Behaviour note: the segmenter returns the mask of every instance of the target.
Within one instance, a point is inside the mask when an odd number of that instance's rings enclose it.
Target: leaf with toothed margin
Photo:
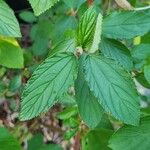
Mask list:
[[[20,119],[21,120],[27,120],[39,115],[41,113],[46,111],[55,104],[60,97],[67,92],[69,87],[73,85],[76,77],[77,71],[77,60],[75,56],[73,54],[69,53],[60,53],[48,58],[36,69],[31,78],[28,82],[23,92],[21,104]]]
[[[129,50],[125,45],[120,42],[116,40],[103,38],[102,39],[100,46],[100,49],[104,55],[105,56],[109,58],[114,59],[116,61],[122,66],[126,69],[130,71],[133,69],[133,63],[131,55]]]
[[[90,88],[94,93],[95,97],[97,97],[100,103],[106,111],[111,113],[114,117],[122,121],[127,124],[136,125],[138,125],[140,117],[140,109],[138,100],[138,96],[135,89],[133,85],[133,81],[131,79],[130,75],[117,64],[112,60],[109,59],[102,56],[89,55],[85,55],[84,61],[83,66],[84,64],[85,77],[88,83]]]
[[[100,122],[104,113],[103,109],[99,103],[97,99],[90,90],[86,81],[84,78],[83,67],[82,65],[79,65],[79,70],[78,77],[75,83],[76,99],[80,115],[83,120],[87,126],[91,128],[95,128]],[[81,56],[80,62],[82,62],[82,58]]]
[[[12,9],[2,0],[0,0],[0,35],[11,37],[21,37],[21,35],[19,25],[17,20]]]
[[[59,1],[60,0],[29,0],[30,3],[36,16],[40,15],[41,14],[53,6],[55,6],[53,5]]]

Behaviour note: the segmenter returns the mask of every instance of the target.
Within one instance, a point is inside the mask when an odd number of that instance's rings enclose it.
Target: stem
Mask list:
[[[92,6],[94,1],[95,0],[87,0],[88,7]]]

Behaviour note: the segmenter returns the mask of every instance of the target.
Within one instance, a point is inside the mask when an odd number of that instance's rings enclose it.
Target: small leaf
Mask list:
[[[109,147],[113,149],[114,150],[146,150],[150,149],[150,137],[149,139],[150,133],[150,117],[144,117],[146,118],[142,118],[140,125],[138,127],[130,126],[126,126],[118,130],[111,138],[109,142]]]
[[[100,45],[100,49],[105,56],[115,60],[116,61],[125,68],[129,70],[131,70],[133,68],[133,64],[130,52],[127,47],[120,42],[115,40],[103,38],[101,43]]]
[[[55,6],[53,5],[59,1],[60,0],[29,0],[30,3],[36,16],[38,16],[42,13],[49,9],[53,6]]]
[[[94,36],[94,33],[96,25],[97,14],[94,8],[92,7],[88,9],[83,15],[80,20],[78,29],[77,34],[77,44],[78,46],[82,46],[82,48],[89,48],[87,47],[91,46],[92,41]]]
[[[102,108],[98,102],[97,98],[95,98],[93,94],[90,90],[86,81],[84,78],[84,73],[83,75],[82,67],[80,67],[78,77],[76,81],[76,99],[78,106],[79,112],[83,120],[90,128],[94,128],[98,125],[102,118],[103,113],[103,109]]]
[[[103,21],[103,25],[102,30],[103,28],[103,35],[109,38],[118,39],[130,39],[134,37],[143,35],[149,31],[150,31],[150,15],[147,13],[143,11],[137,11],[139,12],[133,11],[122,11],[120,12],[115,12],[106,17]]]
[[[21,35],[19,25],[17,20],[12,9],[2,0],[0,0],[0,35],[12,37],[21,37]]]
[[[99,15],[98,15],[96,24],[94,36],[91,48],[90,48],[89,52],[92,53],[96,52],[99,48],[99,46],[101,39],[102,24],[102,17],[103,17],[99,12]]]
[[[50,107],[52,107],[63,94],[67,92],[68,88],[74,84],[75,83],[73,83],[76,77],[77,69],[77,61],[74,55],[69,53],[62,53],[51,57],[49,57],[36,69],[31,78],[26,86],[22,96],[21,107],[20,118],[21,120],[25,120],[30,119],[38,115],[43,112],[47,111]]]
[[[62,120],[64,120],[68,119],[73,116],[77,115],[77,111],[78,113],[77,108],[78,107],[71,107],[67,108],[61,112],[60,111],[57,115],[57,119],[58,118]]]
[[[29,11],[22,11],[19,15],[20,18],[26,22],[32,23],[37,21],[37,18],[34,16],[33,12]]]
[[[100,129],[96,130],[92,130],[85,135],[82,141],[82,150],[110,150],[110,148],[106,145],[108,145],[108,141],[111,136],[113,132],[112,130],[103,129]]]
[[[118,65],[113,61],[104,57],[100,56],[95,56],[91,55],[85,57],[85,61],[84,64],[86,80],[87,80],[90,88],[94,93],[94,95],[98,98],[99,102],[107,112],[110,112],[116,118],[128,124],[136,125],[139,123],[140,113],[140,109],[138,100],[138,96],[132,81],[130,75],[125,71]]]
[[[9,68],[23,68],[24,64],[23,52],[22,50],[15,39],[7,38],[9,39],[5,38],[1,38],[0,36],[0,65],[2,65]]]
[[[17,139],[14,138],[13,135],[11,135],[7,129],[3,127],[0,127],[0,134],[1,132],[0,137],[0,150],[11,150],[9,149],[14,150],[21,150],[21,147]]]

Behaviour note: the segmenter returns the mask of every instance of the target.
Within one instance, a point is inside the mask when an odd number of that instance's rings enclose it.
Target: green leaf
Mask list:
[[[150,84],[150,65],[146,65],[145,67],[144,65],[144,75],[149,84]]]
[[[147,88],[150,88],[150,83],[148,83],[148,82],[145,78],[144,74],[142,73],[140,73],[135,76],[135,77],[138,82],[143,86]]]
[[[78,113],[77,108],[78,107],[71,107],[67,108],[61,112],[60,111],[57,115],[57,119],[58,118],[62,120],[64,120],[68,119],[73,116],[77,115],[77,111]]]
[[[96,52],[99,48],[99,44],[101,40],[101,36],[102,26],[102,20],[103,16],[99,13],[99,14],[97,18],[96,24],[95,31],[92,44],[90,49],[89,52],[92,53]]]
[[[113,132],[112,130],[100,129],[98,130],[92,130],[86,134],[82,141],[82,150],[110,150],[110,148],[106,145],[108,145],[108,141],[111,136]]]
[[[109,38],[120,39],[129,39],[137,36],[141,36],[148,32],[150,29],[150,15],[144,11],[123,11],[121,12],[115,12],[106,17],[103,22],[103,28],[102,26],[103,31],[103,35]]]
[[[0,0],[0,35],[12,37],[21,37],[21,35],[19,25],[17,20],[12,9],[10,9],[10,7],[2,0]]]
[[[100,49],[105,56],[115,60],[116,61],[125,68],[129,70],[131,70],[133,68],[133,64],[130,52],[127,47],[120,42],[115,40],[109,39],[107,39],[103,38],[101,43],[100,45]]]
[[[19,45],[16,43],[15,39],[3,38],[0,37],[0,65],[2,65],[9,68],[23,68],[24,65],[23,52]]]
[[[139,123],[140,111],[138,99],[138,96],[132,81],[130,75],[117,64],[113,61],[104,57],[100,56],[98,56],[90,55],[85,57],[84,67],[85,69],[85,74],[86,80],[87,80],[91,90],[93,91],[95,96],[98,98],[99,102],[107,112],[110,112],[116,118],[128,124],[136,125]]]
[[[33,12],[27,11],[22,11],[19,15],[20,18],[26,22],[32,23],[37,21],[37,18],[34,16]]]
[[[150,149],[150,137],[149,139],[150,133],[150,117],[146,117],[141,120],[140,126],[136,127],[130,126],[126,126],[118,130],[111,138],[109,142],[109,147],[113,149],[114,150],[146,150]]]
[[[21,87],[22,81],[21,75],[17,75],[13,77],[10,82],[9,87],[10,91],[15,92],[18,88],[19,90],[20,85]]]
[[[63,0],[66,5],[71,8],[75,8],[79,9],[79,7],[87,0]]]
[[[34,72],[31,78],[28,82],[26,86],[22,96],[21,107],[20,118],[21,120],[25,120],[30,119],[38,115],[43,112],[47,111],[50,107],[52,107],[63,94],[67,92],[68,88],[73,85],[73,83],[76,77],[77,69],[77,62],[76,58],[73,54],[67,53],[63,53],[50,57],[48,57]]]
[[[132,56],[135,60],[139,60],[139,61],[143,60],[147,60],[150,56],[150,44],[141,44],[136,46],[132,49],[131,53],[132,51]]]
[[[14,138],[13,135],[11,135],[7,129],[3,127],[0,127],[0,134],[1,132],[0,137],[0,150],[11,150],[9,149],[14,150],[21,150],[21,147],[17,139]]]
[[[33,149],[38,150],[62,150],[62,149],[59,145],[55,144],[44,144],[43,137],[41,134],[36,134],[32,139],[28,141],[28,149],[26,150],[35,150]]]
[[[75,38],[67,38],[65,39],[64,39],[55,44],[54,46],[50,51],[49,55],[55,55],[56,53],[65,52],[74,52],[76,49],[76,43]]]
[[[49,9],[53,6],[55,6],[53,5],[59,1],[60,0],[29,0],[30,3],[36,16],[38,16],[44,12]]]
[[[92,41],[94,36],[94,33],[96,25],[97,14],[94,8],[92,7],[90,7],[83,15],[80,20],[77,33],[77,44],[78,46],[82,46],[82,48],[89,48],[87,47],[91,46]]]
[[[98,125],[102,118],[103,113],[103,109],[102,108],[98,102],[98,101],[94,96],[92,92],[90,90],[88,86],[86,80],[85,82],[84,75],[82,69],[82,67],[80,67],[80,69],[77,80],[76,81],[76,99],[78,106],[79,112],[81,116],[81,117],[88,127],[89,126],[90,128],[94,128]]]

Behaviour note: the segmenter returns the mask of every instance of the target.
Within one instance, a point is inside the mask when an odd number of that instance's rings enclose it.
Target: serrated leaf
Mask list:
[[[12,9],[2,0],[0,0],[0,35],[12,37],[21,37],[21,35],[19,25],[17,20]]]
[[[59,1],[60,0],[29,0],[30,3],[36,16],[38,16],[44,12],[49,9],[53,6],[55,6],[53,5]]]
[[[143,11],[123,11],[119,12],[115,12],[106,17],[103,21],[103,28],[102,26],[103,31],[103,35],[109,38],[120,39],[129,39],[134,37],[143,35],[149,31],[150,31],[150,15],[147,13]]]
[[[102,24],[102,20],[103,16],[99,13],[98,17],[97,18],[95,30],[92,44],[90,49],[89,52],[92,53],[96,52],[99,48],[99,46],[101,39]]]
[[[72,86],[74,81],[76,77],[77,69],[77,62],[76,58],[73,54],[67,53],[62,53],[51,57],[49,57],[36,69],[31,78],[26,86],[22,96],[21,106],[20,117],[21,120],[25,120],[30,119],[40,114],[41,113],[46,111],[52,106],[56,103],[57,99],[59,99],[63,94],[67,92],[69,87]]]
[[[82,46],[82,48],[87,48],[91,45],[94,35],[94,33],[96,25],[97,14],[94,8],[92,7],[90,7],[83,15],[80,20],[77,33],[77,44],[78,46]]]
[[[136,92],[134,85],[133,87],[133,82],[131,79],[130,75],[125,71],[117,64],[113,61],[104,57],[100,56],[98,56],[91,55],[85,57],[84,67],[85,69],[85,76],[90,88],[94,93],[94,95],[98,98],[99,102],[107,112],[109,112],[116,118],[122,121],[127,124],[137,125],[139,121],[140,115],[140,109],[138,100],[138,96]]]
[[[17,139],[14,138],[13,135],[11,135],[7,129],[3,127],[0,127],[0,134],[1,132],[0,137],[0,149],[3,150],[11,150],[9,149],[14,150],[21,150],[21,147]]]
[[[95,98],[93,94],[90,90],[86,81],[84,78],[83,70],[82,67],[80,67],[77,80],[76,81],[75,87],[76,91],[76,99],[80,115],[81,115],[81,117],[85,123],[85,124],[91,128],[95,128],[98,125],[102,118],[103,113],[103,109],[102,108],[98,102],[97,98]]]
[[[109,147],[113,149],[114,150],[146,150],[150,149],[150,137],[149,139],[150,133],[150,117],[144,117],[146,118],[142,118],[140,125],[137,127],[130,126],[126,126],[118,130],[111,138],[109,142]]]
[[[131,70],[133,68],[133,64],[130,52],[127,47],[120,42],[115,40],[103,38],[100,45],[100,49],[105,56],[109,58],[113,59],[119,63],[121,64],[119,65],[121,65],[128,70]]]
[[[11,38],[13,39],[10,38],[6,39],[8,38],[4,38],[0,37],[0,65],[2,65],[9,68],[23,68],[24,64],[23,52],[22,50],[15,39]]]
[[[50,51],[49,55],[53,55],[57,53],[64,52],[72,52],[73,53],[76,49],[76,42],[75,38],[68,38],[64,39],[55,44],[54,46]]]
[[[96,130],[92,130],[85,135],[82,141],[82,150],[110,150],[110,148],[106,145],[108,145],[108,141],[111,136],[113,132],[112,130],[103,129],[100,129]]]

